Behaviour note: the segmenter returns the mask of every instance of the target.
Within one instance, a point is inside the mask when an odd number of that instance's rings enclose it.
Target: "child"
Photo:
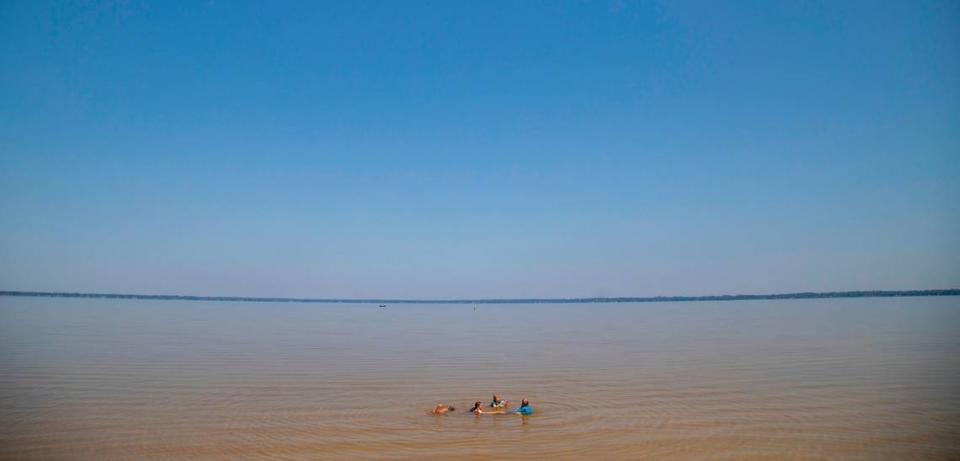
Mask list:
[[[432,411],[433,414],[438,415],[443,415],[450,411],[455,411],[455,408],[453,406],[449,406],[441,404],[437,404]]]
[[[504,400],[501,400],[500,396],[495,394],[494,394],[491,402],[489,406],[492,408],[504,408],[507,406],[508,402]]]

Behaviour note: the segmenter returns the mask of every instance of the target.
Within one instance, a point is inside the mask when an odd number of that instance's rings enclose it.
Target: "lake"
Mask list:
[[[960,297],[598,304],[388,305],[200,302],[0,297],[0,459],[152,460],[212,459],[566,459],[789,460],[960,459]],[[515,402],[526,396],[537,410],[533,416],[471,415],[465,411],[476,399],[488,403],[494,391]],[[436,403],[454,404],[458,410],[443,417],[428,414]]]

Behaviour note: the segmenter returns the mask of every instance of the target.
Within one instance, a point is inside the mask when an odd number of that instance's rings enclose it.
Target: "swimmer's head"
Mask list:
[[[448,409],[450,411],[455,411],[455,408],[453,406],[449,406]]]
[[[521,404],[521,406],[529,406],[529,401],[526,399],[522,399]]]

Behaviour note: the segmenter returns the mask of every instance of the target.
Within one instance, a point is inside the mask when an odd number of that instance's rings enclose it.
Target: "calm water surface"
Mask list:
[[[19,298],[0,298],[0,459],[225,459],[628,459],[738,460],[743,459],[960,459],[960,297],[698,303],[543,305],[392,305],[384,309],[362,305],[276,304]],[[532,416],[472,416],[463,412],[473,400],[488,401],[494,391],[514,401],[527,396],[538,411]],[[454,404],[461,410],[440,418],[427,412],[439,402]]]

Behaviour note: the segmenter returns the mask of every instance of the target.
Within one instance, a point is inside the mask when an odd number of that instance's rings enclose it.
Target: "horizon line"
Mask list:
[[[894,297],[947,296],[960,296],[960,288],[944,289],[906,290],[870,290],[815,292],[803,292],[756,294],[740,294],[689,296],[601,297],[555,298],[506,298],[420,299],[386,298],[315,298],[218,296],[151,294],[26,291],[0,291],[0,296],[25,297],[47,297],[158,300],[206,301],[227,302],[279,302],[302,303],[395,304],[521,304],[544,303],[569,304],[573,303],[680,302],[795,299]]]

